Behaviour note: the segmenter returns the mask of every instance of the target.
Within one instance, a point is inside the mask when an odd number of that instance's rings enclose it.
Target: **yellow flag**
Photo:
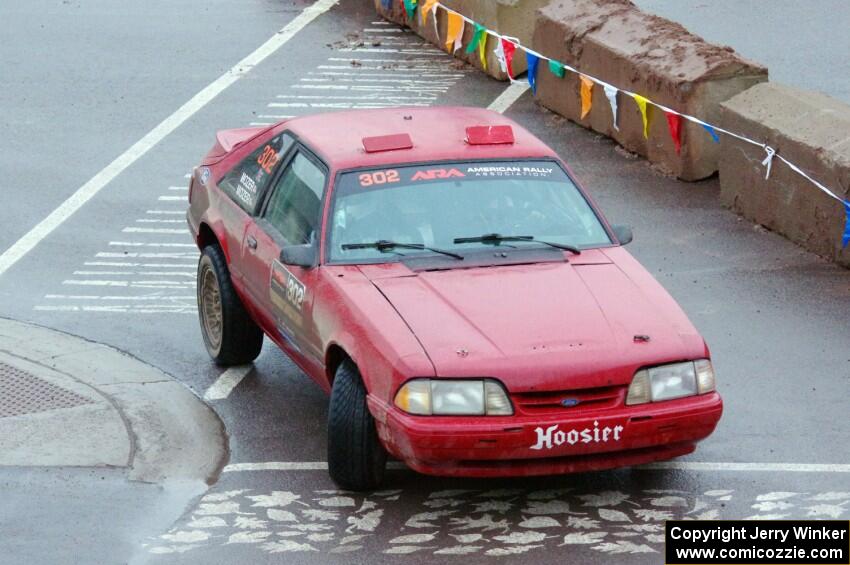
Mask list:
[[[463,32],[464,20],[462,16],[453,12],[447,12],[448,21],[447,24],[447,36],[445,45],[447,50],[451,53],[455,51],[459,46],[458,44]]]
[[[481,36],[478,46],[479,56],[482,66],[485,71],[487,70],[487,58],[486,47],[488,35],[489,35],[487,31],[484,31]]]
[[[648,99],[637,94],[633,94],[633,98],[634,98],[640,110],[643,122],[644,130],[644,135],[648,140],[649,134],[649,128],[650,116],[649,114],[650,108],[648,105]]]
[[[590,111],[592,107],[592,92],[595,82],[583,75],[580,76],[581,82],[581,102],[582,106],[581,115],[581,119],[584,119]]]
[[[427,24],[427,16],[435,7],[437,0],[424,0],[421,5],[420,10],[421,21],[423,26]]]

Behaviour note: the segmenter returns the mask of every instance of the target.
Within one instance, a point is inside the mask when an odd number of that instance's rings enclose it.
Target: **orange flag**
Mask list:
[[[423,26],[427,23],[427,16],[435,7],[437,0],[424,0],[421,5],[420,10],[421,22]]]
[[[581,115],[581,119],[584,119],[590,111],[592,107],[592,93],[595,82],[583,75],[580,76],[581,82],[581,102],[582,106]]]
[[[447,22],[447,36],[445,45],[447,50],[452,53],[460,47],[462,43],[462,39],[464,24],[464,20],[462,16],[453,12],[447,12],[448,21]]]

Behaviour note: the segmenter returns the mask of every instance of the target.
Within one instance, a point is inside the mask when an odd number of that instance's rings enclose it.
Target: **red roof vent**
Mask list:
[[[398,150],[410,149],[414,146],[409,134],[397,134],[362,138],[363,147],[367,153],[371,153]]]
[[[467,139],[467,143],[471,145],[483,145],[512,144],[515,142],[514,135],[511,126],[505,125],[499,126],[474,126],[466,128]]]

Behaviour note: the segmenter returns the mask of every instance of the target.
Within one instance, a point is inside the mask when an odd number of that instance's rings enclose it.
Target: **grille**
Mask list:
[[[513,400],[519,411],[527,415],[533,415],[570,412],[576,413],[591,409],[596,410],[612,408],[620,404],[626,391],[626,386],[611,386],[583,389],[537,392],[516,393],[512,395]],[[565,399],[574,399],[578,401],[578,405],[567,407],[560,403]]]
[[[91,404],[91,400],[72,391],[55,385],[20,369],[4,363],[0,362],[0,418],[15,416]]]

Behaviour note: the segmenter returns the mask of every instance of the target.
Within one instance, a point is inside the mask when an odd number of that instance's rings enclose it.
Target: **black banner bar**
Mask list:
[[[665,561],[667,565],[712,565],[716,564],[739,565],[850,565],[850,521],[814,521],[766,520],[762,521],[667,521],[665,527]]]

